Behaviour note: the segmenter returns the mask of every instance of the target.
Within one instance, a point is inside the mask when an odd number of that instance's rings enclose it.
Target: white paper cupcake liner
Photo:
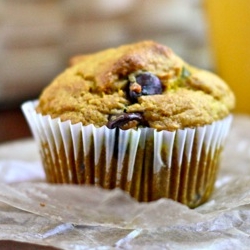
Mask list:
[[[173,132],[163,131],[158,132],[151,128],[142,128],[125,130],[117,129],[110,129],[105,126],[97,128],[93,125],[84,126],[80,123],[73,124],[69,121],[61,122],[60,118],[52,119],[49,115],[43,116],[35,111],[37,101],[30,101],[23,104],[22,108],[40,150],[45,171],[48,181],[54,183],[65,183],[98,185],[110,189],[118,187],[126,191],[139,201],[150,201],[164,197],[179,201],[192,207],[196,206],[204,201],[210,195],[215,180],[218,167],[219,157],[229,130],[232,119],[231,115],[224,119],[202,127],[181,129]]]

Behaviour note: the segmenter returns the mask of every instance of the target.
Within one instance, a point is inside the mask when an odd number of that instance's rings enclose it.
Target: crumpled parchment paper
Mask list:
[[[232,127],[222,159],[220,170],[213,195],[206,203],[195,209],[190,209],[183,205],[168,199],[163,199],[149,203],[138,203],[120,190],[116,189],[111,191],[105,190],[95,187],[67,185],[51,185],[44,182],[44,175],[34,140],[21,141],[0,145],[0,246],[8,246],[19,243],[18,249],[26,249],[32,243],[35,249],[150,249],[249,249],[250,243],[250,117],[237,115],[234,119]]]

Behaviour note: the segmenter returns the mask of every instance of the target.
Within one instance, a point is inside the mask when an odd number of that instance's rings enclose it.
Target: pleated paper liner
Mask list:
[[[80,123],[73,124],[69,121],[61,122],[59,118],[53,119],[48,115],[44,116],[35,112],[36,101],[30,101],[23,104],[22,108],[36,141],[39,147],[47,181],[51,183],[87,184],[100,186],[107,189],[120,188],[139,201],[152,201],[165,197],[178,201],[191,207],[195,207],[206,201],[212,191],[216,177],[221,153],[232,121],[232,115],[224,119],[202,127],[181,129],[173,132],[163,131],[158,132],[151,128],[142,128],[125,130],[117,129],[110,129],[105,126],[97,128],[93,125],[84,126]]]

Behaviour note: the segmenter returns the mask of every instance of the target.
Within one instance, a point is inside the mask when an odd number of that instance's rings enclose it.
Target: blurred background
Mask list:
[[[196,66],[214,71],[218,69],[213,51],[210,46],[211,42],[208,30],[207,3],[203,0],[93,0],[89,1],[75,0],[0,0],[0,142],[23,138],[31,135],[20,109],[21,103],[29,99],[37,98],[42,89],[61,71],[67,66],[69,58],[77,54],[89,53],[127,43],[150,39],[167,45],[186,61]],[[216,2],[218,0],[206,0]],[[234,0],[224,0],[229,2]]]

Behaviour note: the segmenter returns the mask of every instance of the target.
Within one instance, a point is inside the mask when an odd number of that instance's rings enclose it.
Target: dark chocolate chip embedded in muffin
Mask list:
[[[133,102],[137,102],[138,98],[139,97],[143,95],[151,95],[162,94],[162,85],[160,79],[156,76],[149,72],[142,72],[135,74],[131,74],[129,77],[129,97],[132,101]]]

